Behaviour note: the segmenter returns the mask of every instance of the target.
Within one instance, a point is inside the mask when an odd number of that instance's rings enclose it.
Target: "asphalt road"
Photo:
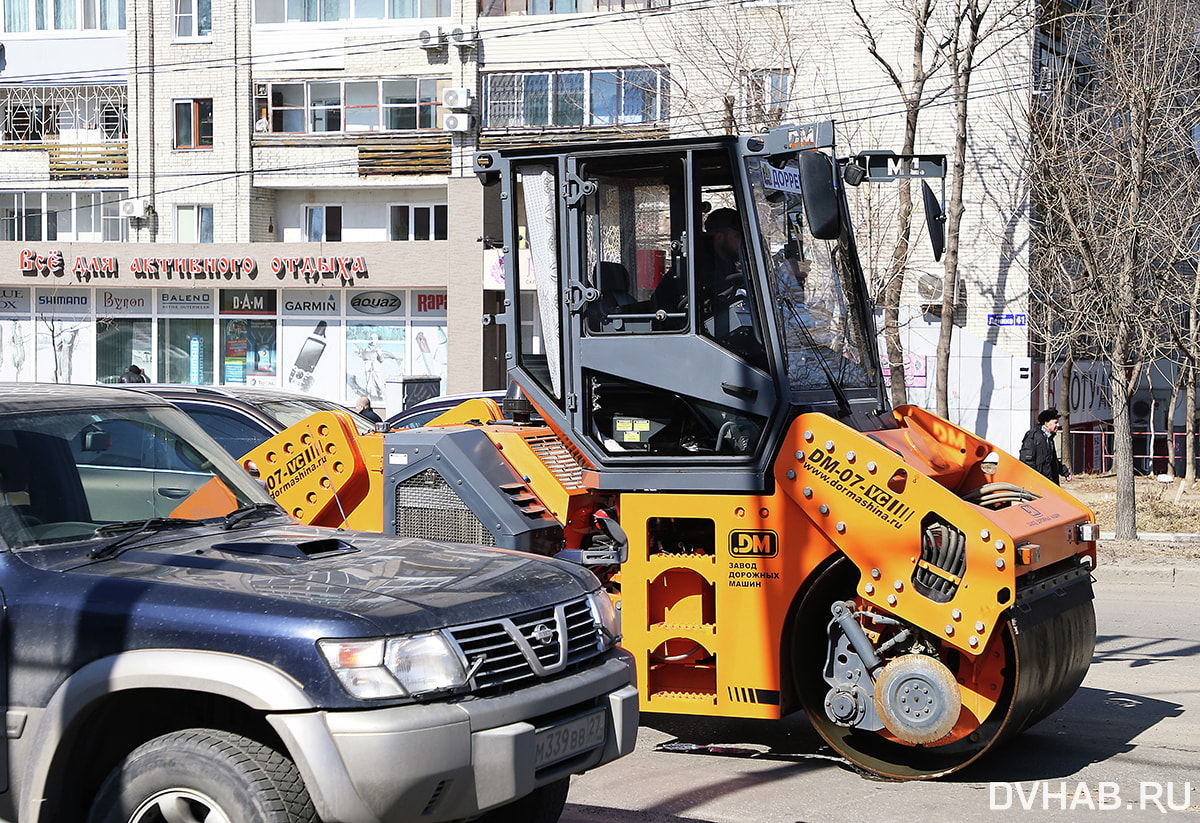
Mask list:
[[[777,722],[708,720],[657,715],[644,716],[635,754],[574,780],[562,823],[795,823],[921,821],[1200,820],[1200,586],[1123,583],[1097,584],[1098,643],[1093,663],[1081,689],[1062,709],[970,768],[940,781],[893,783],[861,776],[831,752],[802,717]]]

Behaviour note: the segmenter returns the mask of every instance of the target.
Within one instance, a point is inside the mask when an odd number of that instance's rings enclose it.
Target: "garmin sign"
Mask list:
[[[404,303],[401,295],[396,293],[377,291],[372,291],[355,294],[351,297],[348,304],[350,309],[355,313],[374,315],[396,314],[402,311]]]

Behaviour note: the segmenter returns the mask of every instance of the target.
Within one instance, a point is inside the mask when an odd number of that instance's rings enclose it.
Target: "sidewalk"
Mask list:
[[[1138,563],[1126,564],[1101,561],[1098,565],[1096,579],[1101,582],[1141,583],[1163,585],[1200,586],[1200,562],[1188,559],[1169,558],[1160,563]],[[1171,545],[1200,543],[1200,534],[1188,533],[1146,533],[1138,532],[1138,540],[1147,543],[1158,543]],[[1100,542],[1115,540],[1115,533],[1101,531]]]

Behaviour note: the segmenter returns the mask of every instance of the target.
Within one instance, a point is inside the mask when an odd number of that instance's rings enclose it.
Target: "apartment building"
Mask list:
[[[0,0],[0,380],[111,381],[136,362],[159,382],[289,385],[343,402],[368,393],[377,406],[395,402],[388,389],[409,376],[436,375],[444,392],[503,385],[501,341],[480,318],[500,309],[494,206],[469,170],[474,149],[539,141],[760,129],[786,119],[837,119],[844,151],[899,147],[897,108],[846,7],[776,0],[747,3],[638,0]],[[1025,428],[1029,409],[1028,356],[1021,255],[1027,255],[1025,213],[1011,156],[999,173],[1012,201],[997,202],[993,163],[967,183],[975,233],[965,241],[966,280],[961,308],[961,421],[1002,443]],[[932,386],[931,318],[913,277],[909,326],[913,389]],[[948,151],[953,138],[948,111],[933,109],[924,120],[922,152]],[[980,158],[1005,144],[1003,100],[987,96]],[[874,259],[889,241],[883,225],[859,233]],[[904,51],[903,27],[881,27],[880,47]],[[1031,42],[1018,38],[1006,48],[1025,69],[1026,88]],[[872,215],[890,194],[863,190],[862,213]],[[922,250],[912,266],[936,274],[936,263]]]

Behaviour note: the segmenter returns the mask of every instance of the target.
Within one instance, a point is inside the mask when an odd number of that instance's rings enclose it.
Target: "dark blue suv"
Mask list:
[[[632,751],[638,721],[632,661],[617,645],[619,630],[612,603],[583,568],[531,555],[299,526],[188,417],[158,397],[113,387],[0,385],[0,578],[5,745],[0,750],[0,817],[7,820],[142,823],[171,820],[277,823],[307,821],[557,820],[572,776]]]

